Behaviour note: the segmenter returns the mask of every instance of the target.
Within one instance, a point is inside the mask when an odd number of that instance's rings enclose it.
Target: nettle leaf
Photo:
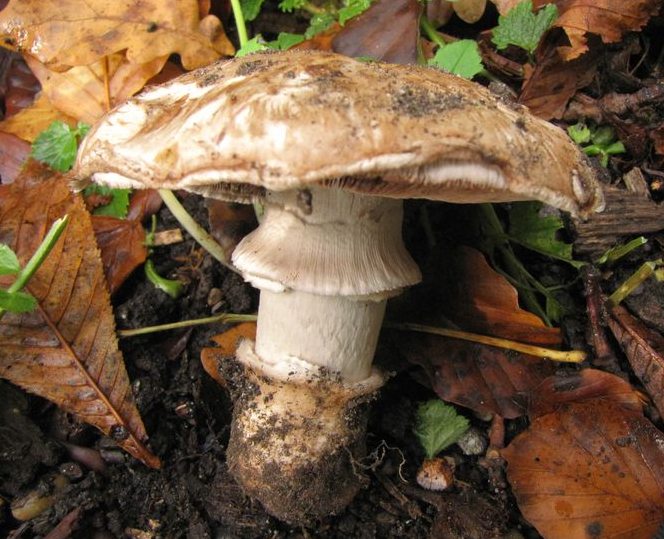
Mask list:
[[[28,293],[20,292],[10,292],[0,288],[0,308],[10,312],[20,313],[33,311],[36,306],[36,299]]]
[[[339,22],[342,26],[349,20],[354,17],[361,14],[369,8],[373,0],[344,0],[344,6],[338,12]]]
[[[105,205],[94,208],[93,214],[111,216],[120,219],[126,218],[129,204],[129,195],[132,189],[119,189],[95,184],[86,188],[83,192],[86,196],[93,194],[112,197],[111,202]]]
[[[548,4],[536,14],[533,13],[532,0],[527,0],[519,3],[510,10],[506,16],[499,16],[499,24],[493,31],[492,41],[500,51],[511,45],[515,45],[525,50],[530,54],[534,52],[544,33],[548,30],[558,17],[558,10],[555,4]]]
[[[6,244],[0,244],[0,275],[11,275],[18,274],[21,270],[20,263],[14,251]]]
[[[247,22],[252,21],[257,17],[261,10],[264,0],[241,0],[241,9],[244,17]]]
[[[471,79],[484,69],[478,47],[477,42],[469,39],[464,39],[444,46],[438,49],[434,57],[429,60],[428,64],[458,75],[467,79]]]
[[[467,430],[469,423],[465,417],[458,415],[454,407],[436,399],[422,403],[418,408],[416,414],[416,424],[414,431],[424,449],[428,459],[431,459],[447,447],[458,440]]]
[[[48,128],[38,135],[32,145],[30,156],[39,161],[46,164],[55,170],[62,172],[66,172],[72,167],[75,160],[79,141],[86,135],[90,128],[87,124],[79,122],[76,129],[72,129],[69,125],[57,120],[50,124]]]

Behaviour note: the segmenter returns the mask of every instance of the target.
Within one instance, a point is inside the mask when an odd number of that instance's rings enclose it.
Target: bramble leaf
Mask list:
[[[534,52],[543,35],[552,25],[558,17],[558,10],[555,4],[548,4],[536,14],[533,13],[533,5],[531,0],[525,0],[512,8],[506,16],[499,16],[499,25],[494,29],[492,41],[500,51],[511,45],[515,45],[525,50],[530,54]]]
[[[414,431],[425,451],[427,458],[431,459],[447,447],[458,440],[468,428],[469,422],[465,417],[458,415],[454,407],[436,398],[421,404],[418,408],[416,414],[416,425]]]
[[[428,64],[461,76],[468,79],[472,79],[476,75],[484,69],[476,40],[464,39],[439,48],[434,57],[429,60]]]

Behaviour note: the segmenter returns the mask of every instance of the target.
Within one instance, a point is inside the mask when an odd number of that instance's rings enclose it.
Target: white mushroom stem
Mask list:
[[[420,280],[419,270],[405,248],[401,239],[402,203],[398,200],[356,194],[337,188],[316,187],[311,189],[268,194],[264,218],[258,229],[244,239],[233,254],[233,261],[248,281],[261,290],[255,352],[263,361],[262,372],[281,380],[293,373],[294,365],[301,361],[326,369],[330,378],[339,377],[344,383],[355,384],[369,377],[387,299]]]

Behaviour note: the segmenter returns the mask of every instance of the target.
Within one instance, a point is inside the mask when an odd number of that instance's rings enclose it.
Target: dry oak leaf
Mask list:
[[[631,31],[637,31],[647,24],[649,19],[657,14],[661,6],[661,0],[555,0],[555,4],[558,8],[559,15],[553,26],[562,28],[570,40],[570,46],[559,47],[559,51],[565,60],[571,60],[578,57],[589,49],[586,34],[590,33],[599,35],[604,43],[610,43],[619,42],[624,34]],[[548,0],[535,0],[533,4],[535,9],[552,2]]]
[[[134,63],[127,61],[124,54],[115,53],[89,65],[74,67],[64,72],[53,71],[33,58],[27,56],[26,60],[31,69],[42,85],[42,94],[47,96],[53,107],[67,115],[91,125],[95,123],[114,106],[125,101],[145,86],[146,82],[160,72],[167,60],[167,56],[157,57],[145,63]]]
[[[609,312],[607,323],[624,352],[635,374],[643,384],[658,410],[660,415],[664,416],[664,337],[649,328],[639,320],[633,316],[622,305],[618,305]]]
[[[70,193],[67,183],[60,175],[48,174],[31,159],[22,175],[12,184],[0,187],[0,242],[8,244],[17,254],[22,265],[28,260],[45,235],[54,220],[68,213],[70,222],[52,251],[27,285],[27,291],[37,299],[39,305],[33,312],[24,314],[7,313],[0,321],[0,376],[25,389],[52,401],[64,410],[93,425],[118,442],[120,446],[149,466],[159,467],[159,460],[143,444],[147,435],[133,398],[130,383],[116,339],[114,319],[89,216],[80,197]],[[12,278],[1,278],[0,285],[7,286]]]
[[[0,12],[0,32],[5,46],[33,57],[53,70],[62,71],[74,66],[90,64],[108,55],[125,50],[128,62],[143,64],[156,58],[178,53],[185,68],[189,70],[211,63],[223,55],[233,55],[234,49],[225,34],[218,35],[220,25],[210,21],[211,14],[200,21],[198,0],[144,0],[140,2],[97,0],[11,0],[5,9]],[[211,37],[213,31],[218,34]]]
[[[664,517],[664,435],[639,413],[599,400],[564,405],[554,413],[538,418],[502,452],[508,463],[507,476],[524,517],[547,539],[652,539]]]

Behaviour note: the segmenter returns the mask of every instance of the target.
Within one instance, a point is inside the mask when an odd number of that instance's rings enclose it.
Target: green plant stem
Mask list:
[[[240,0],[230,0],[237,30],[239,43],[241,49],[248,41],[248,35],[244,18],[240,2]]]
[[[651,262],[645,262],[639,269],[623,282],[609,298],[606,303],[606,308],[611,309],[617,305],[636,289],[639,285],[654,273],[658,267],[662,265],[662,261],[658,261]]]
[[[223,265],[236,273],[241,274],[228,260],[222,248],[217,241],[192,218],[172,192],[168,190],[158,190],[160,196],[173,215],[191,236],[207,251],[218,261]]]
[[[30,279],[39,268],[55,245],[67,225],[69,221],[69,215],[65,216],[54,221],[49,231],[46,235],[33,255],[23,269],[18,275],[15,281],[8,287],[7,292],[14,293],[20,291],[25,287]],[[7,313],[5,309],[0,308],[0,319]]]
[[[420,19],[420,27],[422,30],[431,41],[440,47],[444,47],[448,44],[442,37],[438,31],[434,28],[428,18],[423,14]]]
[[[315,5],[308,1],[303,3],[300,7],[300,9],[307,12],[312,15],[321,15],[327,12],[324,8]]]
[[[554,361],[578,363],[586,359],[587,354],[581,350],[562,351],[523,343],[506,339],[481,335],[468,332],[411,323],[386,322],[383,326],[391,329],[415,331],[433,334],[478,343],[515,351],[535,356],[549,359]]]
[[[251,314],[244,314],[222,313],[222,314],[210,317],[181,321],[172,323],[127,330],[118,330],[117,335],[121,338],[131,337],[158,332],[189,327],[199,325],[213,323],[228,323],[253,322],[257,320],[257,315]]]

